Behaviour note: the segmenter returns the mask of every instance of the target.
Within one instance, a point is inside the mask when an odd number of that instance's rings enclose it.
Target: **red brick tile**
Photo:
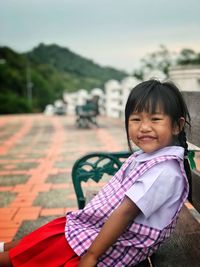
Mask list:
[[[32,187],[32,185],[22,184],[18,185],[16,185],[13,190],[13,191],[18,192],[27,192],[31,191]]]
[[[0,170],[0,174],[1,176],[6,175],[10,175],[11,173],[10,169],[9,171],[7,170]]]
[[[10,229],[6,228],[1,228],[0,239],[0,240],[3,240],[3,237],[11,237],[11,238],[17,233],[18,227],[14,228],[8,228]],[[2,239],[1,238],[2,235]]]
[[[23,207],[25,208],[20,208],[20,209],[14,217],[13,220],[15,222],[22,222],[24,220],[36,220],[39,216],[41,211],[41,207]]]
[[[1,231],[0,229],[0,234],[2,234],[2,229],[8,229],[15,228],[19,228],[20,224],[19,222],[9,221],[11,220],[7,221],[0,221],[0,227]]]
[[[1,147],[0,150],[0,154],[5,154],[6,152],[6,148],[5,147]]]
[[[1,186],[0,188],[0,192],[5,192],[6,191],[10,192],[15,188],[12,186]]]
[[[35,212],[39,213],[41,211],[41,207],[36,206],[34,207],[29,208],[23,207],[25,208],[19,208],[18,212],[27,213],[31,213]]]
[[[19,208],[14,207],[10,208],[12,207],[8,207],[4,208],[0,208],[0,213],[1,215],[0,220],[1,220],[5,217],[3,216],[11,215],[9,216],[13,217],[13,215],[17,213],[18,209]]]
[[[12,208],[16,207],[14,208],[27,207],[32,207],[33,202],[31,201],[22,201],[20,202],[19,200],[18,202],[14,202],[10,204],[10,207],[14,207]]]
[[[11,221],[13,217],[13,214],[11,213],[7,213],[9,214],[1,214],[0,221]]]

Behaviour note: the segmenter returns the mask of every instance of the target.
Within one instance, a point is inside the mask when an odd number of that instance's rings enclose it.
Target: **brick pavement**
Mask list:
[[[71,116],[54,116],[50,117],[42,115],[23,115],[19,116],[0,116],[0,240],[8,241],[14,238],[19,238],[31,230],[48,221],[54,217],[63,215],[66,211],[77,209],[77,205],[71,179],[71,169],[76,159],[82,155],[90,151],[117,151],[126,149],[126,143],[125,134],[123,130],[123,124],[120,120],[101,118],[99,120],[100,127],[91,129],[77,129],[74,124],[75,118]]]
[[[77,158],[88,152],[97,151],[112,151],[127,150],[126,139],[122,121],[103,117],[99,118],[99,128],[85,129],[77,129],[75,126],[75,118],[72,116],[60,116],[26,115],[16,116],[0,116],[0,240],[7,241],[14,239],[20,238],[25,234],[56,217],[64,215],[66,211],[78,209],[71,180],[71,171],[73,164]],[[102,186],[100,181],[99,186]]]

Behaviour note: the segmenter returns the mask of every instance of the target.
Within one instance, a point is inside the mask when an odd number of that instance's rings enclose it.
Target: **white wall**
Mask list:
[[[180,90],[185,91],[200,91],[200,66],[181,66],[177,67],[174,67],[170,69],[169,74],[169,78],[178,86]]]
[[[105,102],[104,100],[105,108],[105,112],[107,116],[112,117],[119,117],[119,113],[120,99],[121,99],[120,95],[121,87],[120,83],[116,80],[109,80],[109,81],[105,83]]]

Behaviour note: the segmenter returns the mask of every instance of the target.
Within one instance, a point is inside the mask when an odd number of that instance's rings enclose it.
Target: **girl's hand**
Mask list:
[[[92,255],[88,255],[87,253],[82,257],[81,258],[81,259],[77,267],[95,267],[97,263],[97,259],[95,259]]]

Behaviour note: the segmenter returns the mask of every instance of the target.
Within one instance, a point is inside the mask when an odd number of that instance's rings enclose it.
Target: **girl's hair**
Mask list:
[[[166,114],[170,117],[173,125],[178,125],[181,129],[180,120],[182,116],[185,120],[185,125],[180,132],[177,137],[178,144],[183,147],[185,152],[184,163],[185,170],[187,175],[190,188],[188,199],[191,203],[192,199],[192,195],[191,188],[192,188],[191,181],[192,181],[191,176],[190,166],[187,158],[188,152],[188,148],[185,129],[186,126],[188,126],[190,130],[191,126],[190,122],[191,120],[190,115],[187,106],[181,93],[177,87],[171,82],[161,82],[157,80],[148,80],[141,83],[134,87],[130,93],[126,104],[125,111],[125,125],[129,149],[132,151],[132,149],[129,136],[129,132],[128,128],[129,120],[130,115],[134,112],[140,112],[144,111],[153,114],[159,108]]]

